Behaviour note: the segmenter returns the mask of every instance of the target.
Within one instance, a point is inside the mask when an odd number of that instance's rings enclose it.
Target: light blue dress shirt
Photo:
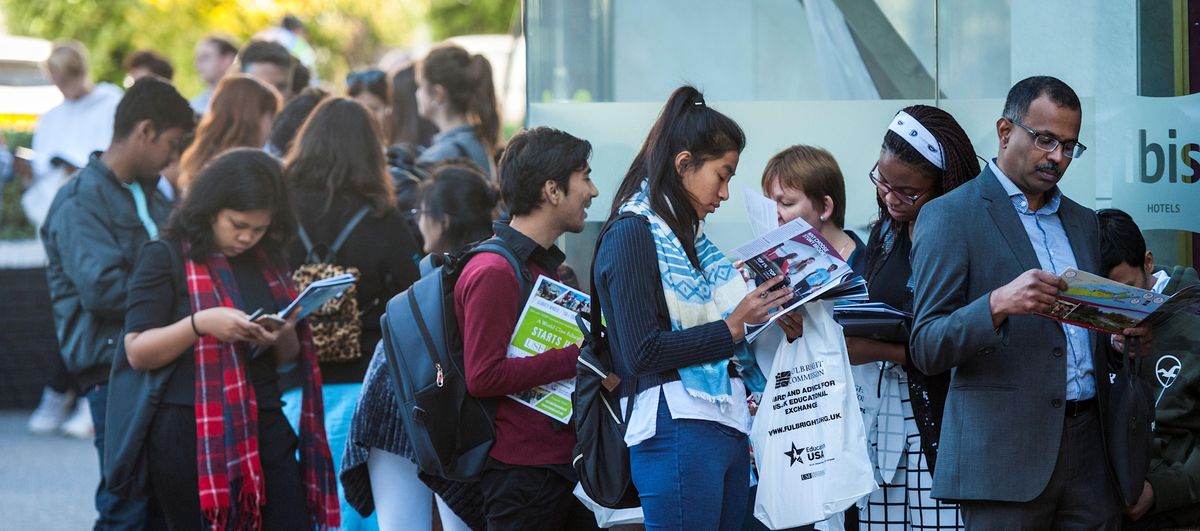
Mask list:
[[[1077,267],[1076,258],[1058,211],[1061,204],[1062,194],[1058,186],[1050,191],[1046,203],[1036,212],[1030,210],[1025,195],[1001,170],[993,159],[989,165],[1010,198],[1038,259],[1041,269],[1062,275],[1068,267]],[[1096,396],[1090,332],[1086,328],[1062,324],[1067,343],[1066,400],[1086,400]]]

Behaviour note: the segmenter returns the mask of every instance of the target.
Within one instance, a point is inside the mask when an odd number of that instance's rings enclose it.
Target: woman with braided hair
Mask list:
[[[859,382],[863,387],[879,393],[880,406],[868,438],[874,458],[879,489],[870,495],[858,521],[860,530],[962,529],[963,521],[956,505],[943,503],[930,497],[942,411],[949,382],[949,374],[923,375],[908,362],[907,343],[892,343],[848,336],[847,345],[851,361],[856,364],[872,363],[878,370],[870,382]],[[878,219],[872,224],[866,250],[866,276],[871,299],[911,313],[914,299],[910,255],[912,230],[924,205],[979,174],[980,166],[967,134],[949,113],[935,107],[915,104],[898,112],[886,131],[879,157],[868,176],[877,189]]]

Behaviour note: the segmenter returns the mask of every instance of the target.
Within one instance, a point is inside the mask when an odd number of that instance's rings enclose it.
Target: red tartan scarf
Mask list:
[[[261,529],[261,506],[267,503],[258,443],[257,401],[247,371],[251,347],[245,343],[225,343],[208,334],[195,341],[195,410],[197,434],[197,461],[201,510],[214,530],[235,529]],[[302,322],[296,329],[301,345],[299,359],[304,377],[300,437],[300,457],[308,511],[317,529],[330,529],[340,526],[339,507],[334,472],[324,426],[320,374],[309,327]],[[228,261],[222,253],[214,253],[203,262],[192,261],[186,242],[183,249],[189,298],[193,312],[220,306],[235,308],[241,298]],[[285,268],[278,267],[261,248],[255,247],[264,277],[277,304],[283,308],[297,295],[292,281]]]

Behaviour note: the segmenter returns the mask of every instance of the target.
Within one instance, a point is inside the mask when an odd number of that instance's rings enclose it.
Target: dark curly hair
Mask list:
[[[284,183],[282,168],[277,160],[262,150],[250,148],[235,148],[221,154],[201,171],[192,182],[182,202],[169,219],[165,234],[166,238],[187,243],[191,246],[190,257],[199,262],[217,250],[212,226],[219,211],[227,209],[243,212],[258,210],[270,210],[271,222],[266,234],[257,245],[262,246],[273,259],[281,263],[285,261],[284,250],[297,233],[296,219],[289,193]]]

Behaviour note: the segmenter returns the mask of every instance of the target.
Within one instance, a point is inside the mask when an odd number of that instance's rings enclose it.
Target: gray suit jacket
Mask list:
[[[1067,347],[1063,330],[1057,322],[1038,316],[1010,316],[998,332],[993,329],[988,295],[1027,270],[1041,267],[1015,208],[994,173],[986,166],[981,175],[942,197],[933,200],[922,208],[914,235],[915,320],[910,352],[911,363],[928,375],[952,370],[951,387],[946,401],[932,495],[937,498],[965,500],[1030,501],[1045,489],[1055,466],[1063,430]],[[1059,212],[1079,268],[1094,273],[1099,266],[1099,232],[1094,212],[1063,196]],[[1098,348],[1092,351],[1099,402],[1104,405],[1108,391],[1107,364]]]

